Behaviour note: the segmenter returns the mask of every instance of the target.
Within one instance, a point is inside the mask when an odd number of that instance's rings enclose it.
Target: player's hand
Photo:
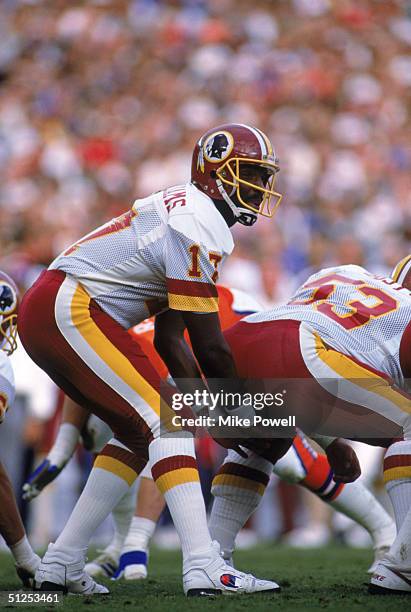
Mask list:
[[[334,480],[337,482],[349,483],[355,481],[361,474],[361,468],[356,453],[352,447],[341,439],[337,438],[326,449],[327,458],[334,473]]]
[[[24,500],[30,501],[39,495],[43,489],[57,477],[64,467],[64,464],[60,466],[54,465],[46,458],[34,471],[28,478],[27,482],[22,486],[23,494],[22,496]]]
[[[231,438],[216,437],[212,436],[215,442],[221,446],[229,450],[229,449],[233,450],[237,453],[244,458],[248,458],[248,455],[245,449],[240,445],[238,440]]]

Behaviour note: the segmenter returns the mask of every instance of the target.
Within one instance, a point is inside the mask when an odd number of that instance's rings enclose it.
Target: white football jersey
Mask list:
[[[131,210],[107,223],[84,237],[65,251],[51,264],[50,269],[59,269],[78,280],[100,307],[127,329],[149,316],[170,308],[202,313],[218,311],[218,300],[215,285],[218,275],[218,269],[223,260],[233,250],[234,244],[229,228],[209,197],[190,184],[180,185],[135,201]]]
[[[249,324],[280,319],[289,319],[303,321],[329,345],[333,348],[391,376],[399,386],[404,386],[404,381],[399,360],[400,343],[404,332],[411,321],[411,292],[396,283],[392,279],[375,276],[360,266],[349,265],[324,269],[311,276],[304,284],[299,287],[287,305],[277,307],[268,311],[249,316],[245,319]]]
[[[3,420],[5,411],[13,405],[15,394],[15,384],[13,370],[8,356],[4,352],[0,350],[0,422]]]

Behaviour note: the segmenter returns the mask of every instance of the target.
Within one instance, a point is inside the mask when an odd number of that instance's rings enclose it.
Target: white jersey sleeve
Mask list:
[[[169,308],[201,313],[218,312],[218,295],[216,285],[219,269],[226,256],[232,251],[233,245],[230,231],[219,213],[210,199],[194,188],[188,188],[186,194],[187,205],[176,207],[170,211],[167,232],[165,250],[166,277]]]
[[[9,358],[4,352],[0,350],[0,422],[3,421],[5,413],[14,403],[15,391],[15,384],[13,370]]]

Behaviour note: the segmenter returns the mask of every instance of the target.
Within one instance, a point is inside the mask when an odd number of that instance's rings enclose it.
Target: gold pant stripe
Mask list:
[[[392,388],[387,380],[378,375],[357,363],[344,354],[332,349],[326,348],[320,337],[316,333],[315,338],[316,351],[319,358],[330,368],[343,378],[371,393],[374,393],[389,401],[402,411],[411,414],[411,400]]]
[[[127,358],[120,351],[104,334],[94,322],[91,317],[89,311],[90,296],[82,286],[78,285],[73,297],[71,305],[71,315],[73,323],[85,340],[95,352],[113,371],[120,378],[148,404],[159,417],[160,415],[160,397],[157,391],[140,375]]]

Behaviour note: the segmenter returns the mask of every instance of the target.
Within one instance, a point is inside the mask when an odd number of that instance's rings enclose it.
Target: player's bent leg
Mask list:
[[[152,479],[151,470],[148,462],[140,476],[140,484],[137,497],[137,501],[135,505],[135,514],[132,519],[128,533],[123,545],[119,562],[119,567],[114,578],[123,578],[127,580],[137,580],[146,578],[149,553],[149,543],[154,533],[157,522],[165,506],[165,501],[157,486]]]
[[[326,455],[316,452],[304,435],[300,433],[294,440],[292,448],[274,467],[274,473],[289,482],[299,484],[311,491],[337,511],[342,513],[366,529],[372,538],[374,551],[374,562],[369,570],[371,574],[376,563],[388,550],[395,538],[396,532],[394,523],[389,515],[370,491],[359,481],[347,484],[336,483],[333,478],[333,472],[330,466]],[[300,537],[304,538],[304,533],[300,533]]]
[[[160,378],[143,352],[124,329],[100,309],[80,283],[58,271],[48,271],[41,276],[24,298],[19,319],[22,341],[31,357],[76,401],[105,420],[121,442],[141,459],[144,453],[146,460],[147,442],[154,477],[165,497],[182,543],[185,576],[190,569],[191,554],[195,567],[212,565],[212,570],[224,575],[226,567],[220,558],[218,565],[207,527],[204,503],[199,482],[192,437],[171,435],[172,437],[160,436],[160,418],[164,419],[167,430],[170,409],[167,400],[160,416]],[[69,551],[78,577],[88,541],[79,542],[75,528],[83,517],[89,534],[112,509],[125,492],[128,485],[122,476],[95,466],[74,512],[75,520],[68,523],[69,528],[64,530],[60,543],[64,543],[66,565]],[[205,571],[203,582],[196,580],[197,593],[211,585]],[[111,493],[101,498],[101,480]],[[222,582],[213,591],[234,590]],[[47,345],[39,330],[48,329]],[[73,591],[75,579],[70,574],[69,581]],[[102,509],[95,509],[96,500],[102,504]],[[56,560],[53,548],[49,554]],[[194,589],[184,587],[186,592]]]
[[[110,578],[115,576],[118,570],[119,562],[125,540],[130,529],[136,504],[136,497],[138,478],[126,492],[117,505],[112,511],[112,515],[114,526],[114,533],[110,542],[93,560],[86,564],[85,571],[94,578],[101,576]]]
[[[229,450],[227,457],[215,476],[212,485],[212,492],[214,499],[209,524],[211,536],[220,543],[223,556],[231,565],[232,557],[235,546],[235,538],[240,530],[259,505],[273,469],[273,464],[267,460],[253,453],[247,458],[243,458],[233,450]]]
[[[388,449],[384,459],[384,481],[393,506],[398,532],[397,536],[389,551],[383,558],[374,571],[368,591],[373,594],[387,594],[406,593],[411,595],[411,438],[406,440],[394,443]]]
[[[219,542],[212,542],[207,527],[204,502],[201,493],[198,471],[196,465],[193,437],[187,431],[179,434],[172,434],[153,441],[149,448],[152,475],[170,510],[174,510],[173,520],[181,540],[183,556],[183,586],[185,594],[189,597],[196,596],[211,596],[223,593],[253,593],[263,591],[275,591],[279,589],[278,585],[271,581],[259,580],[252,576],[238,571],[227,565],[221,556]],[[198,503],[194,503],[197,497]]]
[[[312,446],[301,431],[294,439],[292,445],[286,454],[274,465],[273,472],[283,480],[291,484],[303,484],[306,478],[310,478],[312,486],[307,488],[314,488],[326,492],[327,487],[330,483],[327,479],[330,469],[325,473],[321,468],[321,474],[318,474],[318,460],[320,456]],[[318,508],[314,507],[314,513],[308,505],[309,520],[305,526],[298,527],[287,533],[284,540],[287,545],[299,548],[311,548],[325,545],[330,540],[330,531],[321,508],[318,517]],[[321,488],[326,485],[324,489]]]
[[[36,588],[43,590],[52,590],[52,585],[57,590],[61,590],[79,594],[103,594],[108,592],[107,588],[96,583],[84,570],[85,558],[89,541],[95,530],[107,516],[113,505],[115,506],[125,494],[133,483],[142,468],[142,461],[117,441],[113,439],[105,447],[96,460],[85,487],[64,529],[54,544],[50,544],[46,553],[35,576]]]

